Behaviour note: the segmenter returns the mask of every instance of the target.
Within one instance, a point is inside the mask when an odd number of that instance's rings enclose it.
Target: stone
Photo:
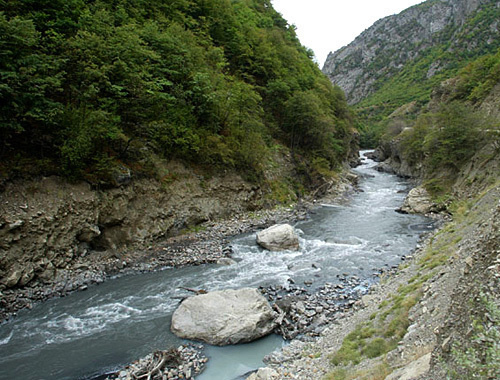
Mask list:
[[[5,278],[3,279],[3,283],[8,289],[17,285],[21,279],[23,275],[23,269],[16,266],[15,266],[9,275]]]
[[[295,230],[291,225],[287,224],[278,224],[257,233],[256,241],[262,247],[271,251],[296,250],[300,249],[299,243],[298,236]]]
[[[404,367],[394,372],[385,379],[387,380],[411,380],[416,379],[420,376],[428,372],[430,368],[431,353],[427,353],[429,354],[424,355],[418,359],[410,363]]]
[[[132,179],[132,174],[131,170],[127,167],[123,165],[119,165],[119,166],[114,168],[112,172],[112,176],[115,186],[117,186],[126,185],[130,183]]]
[[[180,338],[199,340],[210,344],[220,346],[253,341],[270,333],[275,326],[274,319],[274,314],[268,302],[257,289],[245,288],[237,290],[229,290],[217,291],[190,297],[183,301],[172,316],[171,331]]]
[[[430,196],[426,189],[420,186],[411,190],[404,201],[400,211],[405,213],[420,214],[425,214],[437,211],[437,205],[432,201]]]
[[[28,284],[35,276],[35,272],[33,263],[27,263],[23,271],[22,275],[18,282],[19,287],[20,286],[24,286]]]
[[[81,231],[77,238],[80,242],[84,242],[89,243],[94,239],[100,235],[101,235],[101,231],[97,225],[92,225],[88,227],[87,227]]]
[[[230,258],[220,258],[217,262],[218,265],[227,266],[234,265],[238,263],[234,260]]]
[[[9,224],[8,226],[8,230],[11,231],[12,231],[24,225],[24,221],[22,220],[18,220],[14,222]]]
[[[277,379],[279,378],[279,374],[274,370],[270,368],[261,368],[255,373],[254,373],[247,378],[247,380],[272,380]]]

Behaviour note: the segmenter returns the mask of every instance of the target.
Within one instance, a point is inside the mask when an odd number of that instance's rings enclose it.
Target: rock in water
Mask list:
[[[220,346],[253,341],[270,333],[275,326],[273,312],[268,302],[257,289],[246,288],[238,290],[229,290],[217,291],[191,297],[183,301],[172,317],[171,331],[179,337],[183,338],[203,341],[210,344]]]
[[[257,233],[257,236],[256,240],[259,245],[271,251],[294,250],[299,250],[299,240],[294,228],[288,224],[278,224]]]
[[[407,196],[400,210],[401,212],[409,213],[426,214],[430,212],[434,212],[438,211],[435,203],[431,199],[431,197],[425,188],[420,186],[411,190]]]

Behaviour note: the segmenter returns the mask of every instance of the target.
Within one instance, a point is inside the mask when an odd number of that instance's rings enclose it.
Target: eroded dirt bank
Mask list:
[[[195,174],[180,165],[170,169],[178,176],[176,180],[164,185],[152,180],[137,180],[127,186],[103,191],[94,190],[86,183],[70,184],[54,177],[34,181],[8,184],[0,196],[0,320],[18,310],[55,296],[63,296],[75,290],[84,290],[90,285],[102,282],[111,276],[158,270],[165,268],[216,262],[221,258],[231,255],[225,238],[283,221],[295,220],[305,217],[307,200],[294,205],[270,210],[266,191],[233,174],[208,178]],[[353,190],[354,176],[347,175],[344,179],[324,184],[322,193],[334,195],[344,194]],[[196,225],[191,229],[186,227]]]

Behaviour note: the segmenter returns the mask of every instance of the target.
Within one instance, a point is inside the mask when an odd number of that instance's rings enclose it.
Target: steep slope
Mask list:
[[[433,90],[431,101],[418,113],[394,112],[387,120],[388,129],[377,152],[378,157],[399,174],[419,177],[429,191],[437,196],[452,192],[450,186],[456,182],[462,187],[468,187],[477,192],[486,186],[485,180],[497,171],[500,140],[498,98],[500,82],[500,51],[495,54],[483,56],[459,71],[457,76],[442,83]]]
[[[430,0],[406,10],[397,15],[390,16],[378,21],[354,40],[351,44],[329,55],[322,70],[334,84],[338,85],[345,91],[350,104],[360,103],[358,108],[371,106],[384,108],[386,115],[399,106],[414,100],[427,101],[432,87],[444,79],[454,75],[457,69],[473,58],[496,50],[500,43],[498,39],[498,22],[500,11],[497,0]]]
[[[39,174],[61,174],[74,179],[84,179],[96,185],[114,186],[120,173],[131,171],[136,176],[160,176],[151,160],[151,154],[220,170],[234,169],[246,177],[259,181],[271,151],[277,143],[306,158],[305,168],[315,159],[316,167],[329,170],[340,166],[349,153],[351,123],[342,92],[331,85],[312,61],[308,51],[300,43],[294,31],[267,0],[141,1],[54,1],[34,0],[27,2],[11,1],[2,3],[0,11],[1,54],[0,119],[0,179]]]

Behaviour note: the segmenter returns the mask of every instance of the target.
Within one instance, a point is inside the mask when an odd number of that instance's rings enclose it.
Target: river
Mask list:
[[[169,330],[171,315],[179,302],[174,297],[186,294],[180,287],[201,288],[209,290],[276,285],[287,286],[290,278],[297,284],[313,282],[308,288],[312,291],[328,282],[334,283],[342,276],[358,276],[362,287],[368,288],[377,279],[376,275],[380,269],[397,265],[416,245],[420,234],[431,227],[430,221],[422,216],[400,214],[395,211],[401,204],[409,188],[408,183],[399,177],[374,170],[375,163],[363,157],[363,164],[354,170],[361,178],[359,191],[344,205],[324,204],[313,211],[308,219],[295,225],[300,234],[301,251],[295,252],[267,252],[255,245],[255,234],[247,234],[233,238],[232,243],[236,265],[230,266],[207,265],[120,277],[63,298],[51,300],[35,306],[32,310],[22,310],[16,317],[0,326],[0,379],[38,379],[89,379],[114,370],[157,349],[164,349],[184,342],[171,334]],[[198,378],[202,380],[232,380],[262,365],[262,357],[285,344],[280,337],[273,335],[254,343],[225,348],[207,347],[206,352],[210,359],[207,369]]]

